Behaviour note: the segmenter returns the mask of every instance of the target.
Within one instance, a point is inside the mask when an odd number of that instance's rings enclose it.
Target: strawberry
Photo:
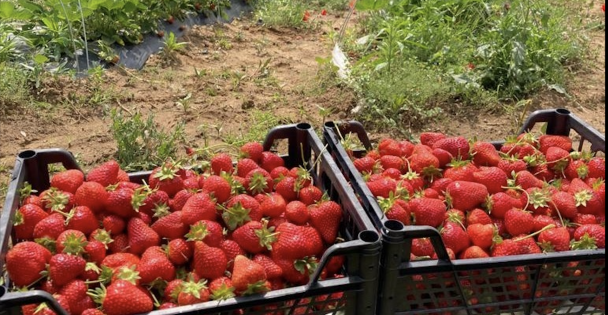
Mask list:
[[[99,265],[101,264],[103,260],[106,256],[107,250],[105,244],[99,241],[94,240],[88,242],[84,248],[85,256],[89,262],[93,262]]]
[[[525,252],[520,243],[514,239],[505,239],[498,243],[497,243],[492,247],[490,256],[493,257],[509,256],[522,254]]]
[[[163,290],[163,301],[166,302],[173,303],[177,303],[177,299],[180,291],[182,290],[182,286],[185,281],[183,279],[177,278],[168,282],[166,285]]]
[[[571,160],[569,151],[567,151],[559,147],[549,147],[546,152],[545,156],[548,168],[557,172],[562,173],[567,167]]]
[[[533,220],[534,220],[533,224],[534,226],[533,230],[534,232],[542,230],[542,229],[551,224],[553,224],[557,225],[555,219],[547,215],[535,215]]]
[[[99,183],[95,182],[85,182],[79,186],[74,195],[76,205],[85,206],[89,207],[92,211],[96,213],[100,212],[104,209],[106,200],[108,196],[108,193],[103,185]]]
[[[108,215],[103,218],[102,223],[103,228],[112,235],[117,235],[122,233],[125,231],[126,225],[125,219],[121,217],[116,215]]]
[[[257,263],[263,267],[267,276],[267,280],[281,278],[283,273],[281,268],[269,257],[263,254],[257,254],[253,256],[252,261]]]
[[[513,172],[518,173],[518,172],[527,170],[527,164],[523,160],[517,159],[507,158],[509,159],[501,159],[497,165],[496,166],[504,171],[506,174],[511,175]]]
[[[191,225],[188,232],[185,236],[188,241],[202,241],[206,244],[213,247],[219,247],[223,239],[223,230],[222,226],[218,223],[214,221],[206,220],[201,220]]]
[[[158,279],[161,279],[168,282],[173,280],[177,274],[174,266],[160,246],[153,246],[146,249],[142,255],[139,263],[137,266],[136,270],[139,274],[141,284],[149,284]]]
[[[96,308],[87,308],[89,309],[85,309],[81,314],[82,315],[104,315],[104,313],[100,310]]]
[[[439,148],[434,148],[436,149],[432,149],[432,154],[438,159],[439,163],[439,167],[443,169],[444,168],[455,158],[449,152],[443,149]]]
[[[156,246],[160,244],[160,236],[142,220],[138,218],[131,218],[127,224],[127,234],[128,238],[129,252],[137,255],[141,255],[147,248],[152,246]]]
[[[381,139],[378,145],[378,152],[381,156],[388,155],[401,156],[402,154],[401,145],[400,147],[399,142],[394,139],[386,138],[382,138],[384,139]]]
[[[232,270],[234,259],[237,255],[246,255],[246,252],[242,249],[238,243],[232,240],[228,239],[223,239],[219,246],[224,252],[227,258],[228,262],[227,270]]]
[[[478,208],[476,208],[466,213],[466,224],[467,226],[473,224],[479,223],[480,224],[492,224],[492,220],[488,214],[483,210]]]
[[[553,213],[558,213],[562,217],[568,219],[574,219],[578,212],[576,201],[573,195],[567,192],[560,191],[554,192],[551,196],[551,200],[549,206],[553,211]]]
[[[46,269],[46,265],[51,260],[52,254],[47,248],[34,242],[28,241],[15,244],[12,248],[10,248],[6,255],[5,266],[9,277],[14,285],[19,287],[28,286],[41,277],[41,273]]]
[[[273,246],[271,253],[273,260],[282,259],[292,260],[299,259],[304,257],[317,256],[321,254],[323,250],[323,241],[317,230],[311,227],[294,225],[294,224],[287,222],[278,226],[276,230],[278,234],[277,242]]]
[[[77,206],[71,209],[66,219],[68,229],[78,230],[88,235],[99,227],[99,222],[91,209],[85,206]]]
[[[605,227],[598,224],[584,224],[575,229],[574,236],[573,249],[588,249],[605,248]]]
[[[17,240],[33,240],[33,235],[34,229],[37,224],[44,219],[50,215],[40,207],[34,204],[25,204],[18,209],[15,215],[13,223],[14,227],[15,235]]]
[[[111,242],[107,244],[108,250],[113,253],[120,253],[127,252],[129,247],[129,238],[127,234],[123,233],[124,234],[119,234],[113,237]]]
[[[566,227],[556,227],[551,229],[542,230],[538,236],[538,241],[540,246],[544,252],[553,252],[566,251],[570,249],[570,235]]]
[[[44,205],[41,198],[39,196],[35,195],[30,195],[28,196],[23,198],[22,202],[22,206],[28,204],[32,204],[37,206],[41,208],[44,208]]]
[[[269,172],[277,168],[286,166],[285,165],[285,163],[283,159],[278,155],[269,151],[263,151],[259,163],[260,167]]]
[[[428,225],[433,227],[437,227],[443,222],[444,216],[446,212],[446,207],[443,201],[436,199],[432,199],[423,197],[421,198],[416,198],[412,199],[409,203],[411,211],[414,216],[416,225]]]
[[[155,208],[161,205],[167,205],[170,199],[168,194],[164,191],[160,190],[150,190],[149,186],[148,186],[137,189],[134,190],[134,195],[133,199],[135,199],[134,208],[138,211],[149,215],[153,215]],[[144,199],[140,202],[138,201]],[[198,190],[198,183],[197,188]]]
[[[313,185],[309,185],[309,186],[302,188],[299,192],[298,200],[302,201],[302,202],[308,206],[313,204],[316,203],[322,199],[323,195],[323,191],[319,188],[318,187]]]
[[[76,255],[82,254],[87,243],[86,235],[80,231],[76,230],[67,229],[60,234],[57,238],[55,244],[57,253],[68,253]]]
[[[526,170],[516,172],[515,179],[515,184],[519,186],[523,189],[526,190],[533,187],[541,188],[544,186],[544,182],[536,177],[535,175],[530,172]]]
[[[257,142],[250,142],[243,144],[239,149],[239,156],[242,158],[248,158],[258,163],[260,162],[264,149],[261,143]]]
[[[150,174],[148,180],[148,184],[150,188],[164,191],[170,196],[168,197],[173,197],[176,193],[184,188],[183,179],[178,175],[179,167],[171,164],[172,163],[165,163],[163,166],[155,168]]]
[[[493,245],[494,241],[494,236],[497,232],[492,224],[485,224],[475,223],[467,226],[466,232],[473,245],[477,246],[485,250],[487,250]]]
[[[151,312],[155,306],[149,293],[142,287],[135,285],[128,281],[124,280],[116,280],[109,285],[105,291],[103,287],[98,289],[93,295],[97,303],[102,305],[103,310],[106,315],[127,315]]]
[[[252,195],[255,195],[263,193],[271,193],[273,186],[273,180],[269,173],[265,170],[261,168],[256,169],[252,170],[245,176],[246,185],[247,192]]]
[[[415,149],[414,153],[410,156],[409,161],[409,165],[411,170],[426,177],[433,177],[439,174],[439,169],[440,163],[438,159],[430,152],[423,149],[419,149],[417,154]]]
[[[309,210],[307,206],[303,202],[296,200],[290,202],[286,205],[285,214],[285,218],[290,222],[297,225],[303,225],[307,223],[309,219]]]
[[[249,253],[254,254],[258,254],[268,250],[272,250],[272,245],[276,240],[276,235],[273,234],[274,228],[267,228],[267,221],[263,220],[262,222],[256,221],[250,221],[234,230],[232,234],[232,239],[238,243],[240,247]]]
[[[366,157],[357,158],[353,160],[353,164],[357,170],[361,173],[373,173],[376,168],[377,168],[377,164],[376,160],[369,156],[364,156]]]
[[[451,207],[465,211],[473,209],[481,205],[486,199],[488,195],[488,189],[482,184],[464,181],[454,181],[447,186],[445,196],[446,196],[446,200]]]
[[[242,158],[237,161],[237,165],[236,166],[237,170],[236,174],[240,177],[244,177],[251,171],[255,169],[259,168],[259,166],[254,160],[247,158]]]
[[[290,176],[286,176],[277,183],[275,187],[275,191],[282,196],[285,200],[287,202],[293,201],[298,199],[298,192],[296,188],[296,179]]]
[[[587,178],[589,171],[587,164],[583,160],[579,159],[577,160],[573,160],[568,164],[564,170],[564,175],[569,179],[575,178],[579,178],[583,179]]]
[[[100,267],[107,267],[113,270],[117,270],[122,267],[135,267],[139,264],[140,258],[136,255],[129,253],[123,252],[125,253],[115,253],[107,255],[103,260]]]
[[[60,253],[55,255],[50,259],[49,264],[49,279],[59,286],[62,286],[66,284],[76,278],[80,276],[85,271],[86,263],[85,259],[79,256],[69,254]]]
[[[76,279],[71,281],[65,285],[60,289],[59,294],[65,298],[69,306],[70,312],[72,314],[83,314],[86,309],[95,307],[94,301],[87,295],[88,287],[85,281],[78,279]]]
[[[46,238],[51,240],[55,240],[65,229],[65,223],[63,215],[57,213],[53,213],[41,220],[34,226],[33,235],[33,239],[39,239]]]
[[[395,180],[399,180],[402,175],[400,170],[395,168],[387,168],[380,174],[385,177],[394,179]]]
[[[587,164],[588,173],[588,177],[593,178],[598,178],[605,179],[605,157],[597,156],[595,156],[590,159]]]
[[[230,197],[232,188],[229,182],[224,178],[220,176],[216,175],[212,175],[207,177],[200,177],[199,181],[199,185],[202,189],[202,191],[206,193],[215,199],[216,203],[223,203],[227,201]]]
[[[403,159],[401,157],[393,155],[382,155],[378,161],[381,167],[385,170],[391,168],[392,168],[396,169],[400,171],[404,168],[405,163]]]
[[[184,236],[188,231],[188,226],[183,223],[181,210],[180,211],[172,212],[162,216],[157,220],[150,226],[161,238],[165,238],[170,240],[180,238]]]
[[[392,192],[394,194],[397,188],[397,182],[393,179],[383,177],[377,180],[369,181],[366,183],[370,191],[375,197],[379,197],[388,198]]]
[[[507,186],[508,182],[508,177],[506,173],[501,169],[497,167],[480,167],[479,170],[473,173],[473,178],[475,182],[482,184],[487,188],[489,194],[494,194],[503,191],[503,187]]]
[[[342,209],[340,205],[334,201],[328,200],[330,201],[324,201],[316,205],[309,208],[309,224],[316,229],[326,244],[333,244],[337,236],[340,223],[342,219]]]
[[[120,167],[118,163],[114,160],[111,160],[104,163],[93,168],[87,173],[86,178],[86,182],[96,182],[100,184],[105,187],[113,184],[117,183],[118,174]]]
[[[181,306],[182,305],[191,305],[204,302],[209,301],[210,297],[210,293],[206,285],[206,280],[201,280],[197,281],[191,280],[182,283],[180,290],[177,297],[177,304]]]
[[[216,210],[216,203],[207,193],[201,192],[197,193],[188,199],[181,210],[182,214],[182,222],[187,225],[191,225],[201,220],[210,220],[214,221],[217,217]]]
[[[431,147],[438,141],[446,138],[448,137],[444,134],[439,132],[424,132],[419,135],[420,142],[421,144],[426,145]]]
[[[467,248],[463,251],[461,252],[460,259],[466,259],[485,258],[490,257],[490,255],[483,248],[474,245]]]
[[[262,215],[258,201],[254,198],[245,194],[240,194],[231,198],[227,203],[225,208],[222,213],[222,218],[229,230],[233,230],[249,221],[259,221],[262,219]]]
[[[505,213],[512,208],[522,208],[524,206],[519,198],[515,198],[504,192],[499,192],[494,194],[493,194],[486,200],[485,204],[485,208],[491,216],[500,219],[504,218]]]
[[[217,278],[210,282],[209,286],[210,296],[211,300],[219,300],[217,301],[225,300],[231,298],[235,296],[235,289],[231,279],[227,277],[221,277]]]
[[[109,192],[106,200],[105,201],[105,210],[111,213],[119,216],[124,218],[128,218],[136,216],[137,212],[132,203],[133,200],[134,190],[129,188],[122,188]]]
[[[169,200],[167,204],[169,205],[171,211],[173,212],[177,211],[181,211],[188,200],[191,197],[196,193],[195,191],[188,189],[184,189],[178,192],[177,192],[173,198]]]
[[[505,227],[508,233],[513,236],[530,233],[534,229],[533,218],[532,213],[516,208],[512,208],[506,212],[504,217]]]
[[[70,169],[72,170],[67,170],[56,173],[51,177],[50,182],[50,186],[58,189],[62,191],[73,193],[74,195],[77,189],[84,181],[84,175],[81,170],[75,169]]]
[[[217,153],[210,159],[210,163],[212,174],[219,175],[223,172],[230,174],[234,171],[233,163],[232,159],[230,155],[226,153]]]
[[[169,259],[174,265],[184,265],[192,257],[193,251],[186,240],[182,238],[177,238],[169,241],[166,247],[166,252]]]
[[[211,247],[201,241],[194,241],[194,247],[192,267],[200,277],[212,280],[223,276],[227,268],[228,260],[223,250],[216,247]]]
[[[289,175],[289,169],[283,166],[279,166],[269,171],[272,178],[275,183],[279,181],[283,178]]]
[[[271,217],[279,217],[285,212],[286,208],[286,202],[284,198],[279,194],[274,191],[266,196],[260,204],[260,210],[263,216]],[[302,191],[306,190],[308,187],[302,190]],[[308,186],[311,187],[317,187],[315,186]]]
[[[492,143],[482,141],[478,141],[472,144],[471,153],[473,156],[473,163],[478,166],[497,166],[501,160],[500,156],[498,152]]]
[[[568,136],[558,135],[541,135],[538,140],[539,146],[539,150],[545,155],[550,147],[555,147],[559,148],[568,152],[572,150],[572,140]]]
[[[445,150],[451,154],[455,158],[465,160],[469,158],[470,145],[467,139],[460,136],[454,137],[447,137],[443,139],[437,140],[431,147],[434,149],[438,148]]]
[[[451,248],[454,252],[457,256],[462,251],[470,246],[470,242],[469,237],[461,225],[453,222],[446,222],[440,230],[441,237],[444,243],[447,248]]]
[[[386,198],[378,197],[378,203],[385,214],[387,219],[394,220],[401,222],[405,225],[411,225],[411,212],[409,204],[405,200],[392,198]]]
[[[267,291],[269,289],[266,285],[267,276],[264,267],[242,255],[239,255],[235,258],[232,276],[232,282],[237,292],[242,292],[243,295],[258,293]]]
[[[430,240],[430,238],[416,238],[412,240],[412,242],[411,253],[416,256],[419,257],[426,257],[428,256],[430,258],[434,252],[434,249],[432,244]]]
[[[599,193],[590,189],[581,189],[574,194],[578,212],[584,214],[590,214],[598,216],[604,213],[605,203]]]

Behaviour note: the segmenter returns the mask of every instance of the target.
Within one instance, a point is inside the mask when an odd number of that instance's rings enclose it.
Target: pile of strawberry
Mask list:
[[[228,153],[215,153],[198,172],[171,162],[154,169],[143,184],[130,182],[128,174],[113,160],[94,167],[86,175],[78,170],[67,170],[52,175],[49,189],[36,194],[22,194],[23,199],[14,219],[14,245],[6,254],[6,270],[15,288],[41,289],[51,293],[68,313],[75,315],[86,314],[126,315],[264,292],[307,283],[324,251],[336,241],[343,211],[339,204],[330,200],[312,181],[308,170],[301,166],[288,169],[280,155],[264,150],[260,143],[252,142],[241,146],[236,166]],[[336,256],[322,269],[321,278],[340,277],[344,257]],[[54,314],[45,304],[23,306],[23,314]],[[336,303],[325,303],[324,308],[337,307]],[[339,292],[325,298],[338,299]]]
[[[428,225],[438,229],[452,259],[479,258],[581,249],[605,248],[605,157],[573,150],[572,141],[568,136],[526,133],[510,138],[498,150],[489,142],[468,140],[462,137],[433,132],[425,132],[420,135],[419,142],[402,141],[386,138],[380,141],[377,147],[358,158],[352,157],[354,166],[360,172],[387,218],[397,220],[407,225]],[[436,257],[429,239],[414,239],[412,247],[412,259]]]

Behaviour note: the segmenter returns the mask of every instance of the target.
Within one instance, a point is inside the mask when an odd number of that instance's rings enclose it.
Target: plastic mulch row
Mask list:
[[[387,220],[361,175],[354,166],[340,139],[348,134],[355,134],[367,150],[372,148],[366,132],[361,124],[355,121],[345,122],[327,122],[324,129],[324,139],[331,154],[350,183],[377,229],[382,233],[383,251],[381,262],[379,297],[377,314],[511,314],[515,315],[546,314],[605,314],[605,249],[558,252],[554,253],[450,261],[438,230],[429,226],[405,226],[399,221]],[[583,148],[596,152],[605,152],[605,139],[603,135],[566,109],[537,110],[527,118],[519,132],[523,133],[544,122],[546,134],[568,135],[577,143],[579,150]],[[412,239],[429,237],[438,256],[439,260],[410,261]],[[358,150],[352,153],[357,157],[362,156],[365,150]],[[503,142],[493,140],[495,147],[500,148]]]
[[[328,248],[319,263],[317,271],[312,275],[308,284],[269,292],[264,294],[233,298],[222,301],[213,301],[163,310],[151,311],[149,315],[182,314],[231,314],[240,309],[246,314],[289,314],[295,311],[303,311],[307,314],[371,314],[376,308],[381,241],[380,236],[367,216],[350,187],[322,143],[309,124],[302,123],[275,127],[269,131],[264,143],[265,150],[269,150],[278,141],[287,141],[288,154],[283,156],[287,167],[304,165],[309,167],[314,166],[311,172],[313,182],[343,207],[344,214],[340,230],[340,237],[345,240]],[[25,150],[18,155],[13,171],[3,212],[0,218],[0,238],[1,244],[0,269],[4,264],[4,259],[11,243],[11,232],[12,222],[20,201],[19,190],[27,180],[37,192],[43,191],[49,187],[49,165],[58,163],[67,169],[80,169],[71,153],[60,149]],[[10,280],[6,276],[0,290],[0,313],[20,314],[20,306],[25,304],[45,302],[59,315],[67,315],[52,296],[44,291],[34,290],[23,292],[9,292]],[[343,269],[343,278],[320,280],[320,273],[329,259],[336,255],[344,255],[346,259]],[[140,183],[149,176],[150,172],[129,173],[131,181]],[[327,294],[343,292],[332,296]]]

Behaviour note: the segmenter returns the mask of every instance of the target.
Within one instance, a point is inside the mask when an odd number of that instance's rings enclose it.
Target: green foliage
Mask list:
[[[145,120],[139,112],[130,117],[124,117],[122,113],[113,108],[111,114],[112,122],[111,129],[113,136],[116,141],[117,145],[116,159],[125,170],[130,171],[148,170],[161,164],[169,158],[175,159],[178,147],[178,144],[182,143],[184,139],[184,127],[183,123],[179,123],[170,131],[165,131],[159,128],[155,122],[153,115],[149,115]]]
[[[280,120],[272,111],[263,111],[256,109],[250,111],[250,120],[246,125],[245,132],[234,133],[226,135],[223,140],[228,144],[239,147],[248,142],[253,141],[263,141],[269,130],[280,124]]]
[[[308,7],[303,1],[299,0],[256,0],[251,3],[254,9],[255,18],[261,21],[266,27],[284,27],[301,28],[306,25],[303,19],[304,14]]]
[[[27,88],[28,80],[28,73],[20,67],[0,62],[0,114],[4,114],[13,109],[20,104],[29,103],[30,99],[29,92]]]

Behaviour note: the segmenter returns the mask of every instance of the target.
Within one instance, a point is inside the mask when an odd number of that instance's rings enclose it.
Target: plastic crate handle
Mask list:
[[[6,287],[2,286],[0,289],[0,312],[4,309],[22,306],[29,304],[45,303],[50,308],[58,315],[69,315],[53,297],[50,293],[40,290],[35,290],[23,292],[7,292]]]

